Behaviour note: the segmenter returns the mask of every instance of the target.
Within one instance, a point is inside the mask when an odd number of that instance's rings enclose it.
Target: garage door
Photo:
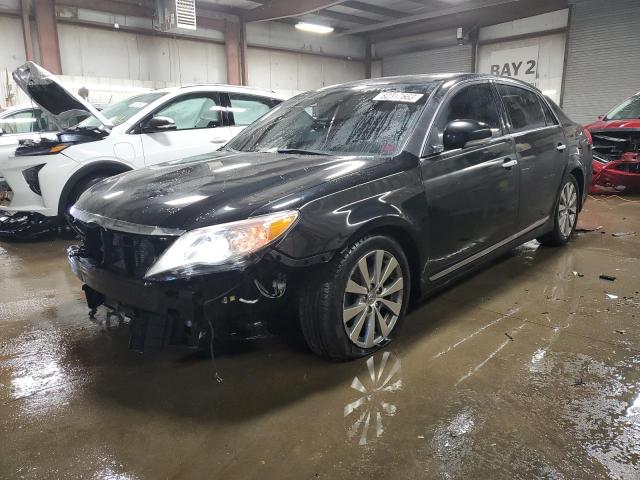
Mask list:
[[[390,76],[397,75],[427,73],[431,74],[436,73],[470,72],[472,65],[472,50],[470,45],[464,45],[424,51],[384,58],[382,62],[382,72],[383,76]]]
[[[637,23],[640,18],[640,0],[609,0],[605,2],[599,1],[586,1],[575,4],[572,9],[563,108],[574,120],[584,124],[593,121],[599,115],[607,112],[626,98],[640,90],[640,63],[637,56],[640,51],[640,36]]]

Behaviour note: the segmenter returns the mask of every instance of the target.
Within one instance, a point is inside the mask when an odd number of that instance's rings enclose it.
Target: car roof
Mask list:
[[[25,103],[13,106],[9,106],[1,110],[0,111],[0,117],[4,117],[6,115],[19,111],[23,110],[32,109],[40,110],[40,107],[34,103]]]
[[[287,96],[277,93],[273,90],[263,89],[252,87],[223,84],[211,83],[198,83],[196,84],[189,84],[178,87],[170,87],[154,90],[159,92],[174,93],[180,91],[191,91],[196,92],[203,91],[243,93],[285,100]]]
[[[459,82],[480,79],[487,79],[514,82],[531,88],[532,85],[522,81],[508,77],[503,77],[489,74],[477,73],[442,73],[438,74],[416,74],[384,77],[380,77],[372,79],[359,80],[332,86],[327,88],[342,86],[369,86],[373,87],[378,86],[401,85],[413,85],[418,86],[427,83],[442,83],[446,81],[450,81]]]

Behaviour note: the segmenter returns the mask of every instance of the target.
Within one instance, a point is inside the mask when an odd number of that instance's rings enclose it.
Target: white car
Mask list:
[[[16,105],[0,111],[0,148],[11,147],[16,148],[18,144],[19,140],[26,139],[35,140],[39,139],[43,136],[54,137],[59,128],[55,120],[36,106],[29,104]]]
[[[137,168],[214,151],[224,144],[248,125],[285,99],[272,91],[225,85],[199,85],[153,90],[110,105],[100,111],[78,96],[65,89],[53,75],[32,62],[28,62],[13,72],[14,80],[38,106],[62,123],[75,115],[88,112],[90,116],[76,126],[58,133],[55,138],[23,143],[10,158],[0,158],[0,174],[5,180],[0,186],[0,236],[32,237],[61,225],[67,211],[83,191],[104,178]]]

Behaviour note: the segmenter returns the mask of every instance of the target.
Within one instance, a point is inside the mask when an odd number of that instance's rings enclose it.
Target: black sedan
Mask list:
[[[104,304],[131,317],[131,346],[137,349],[180,342],[195,345],[208,341],[215,333],[258,325],[260,318],[278,322],[293,307],[310,350],[332,360],[345,360],[369,354],[395,339],[408,305],[507,250],[536,237],[544,245],[564,245],[571,239],[589,184],[592,160],[590,143],[581,126],[570,121],[558,107],[526,83],[486,75],[460,74],[382,78],[334,86],[297,96],[269,112],[218,152],[111,177],[85,192],[71,211],[71,221],[82,237],[82,246],[69,247],[69,265],[82,281],[90,309]]]

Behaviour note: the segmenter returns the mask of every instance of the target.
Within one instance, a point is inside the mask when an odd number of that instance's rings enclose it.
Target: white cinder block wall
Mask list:
[[[89,89],[91,101],[100,103],[114,101],[146,89],[202,82],[225,83],[227,77],[225,52],[222,32],[199,28],[194,35],[203,39],[153,35],[150,19],[116,16],[84,9],[70,12],[63,9],[58,11],[61,17],[69,16],[109,27],[100,28],[61,21],[57,25],[63,74],[62,79],[69,88],[76,89],[85,86]],[[314,35],[298,31],[290,25],[271,22],[248,24],[247,31],[248,50],[247,55],[249,85],[273,90],[290,95],[328,85],[364,78],[365,72],[364,60],[365,42],[358,38]],[[27,98],[16,88],[11,79],[11,71],[26,61],[22,31],[17,0],[0,0],[0,106],[25,102]],[[112,28],[115,22],[124,27],[148,29],[150,33],[133,33]]]

